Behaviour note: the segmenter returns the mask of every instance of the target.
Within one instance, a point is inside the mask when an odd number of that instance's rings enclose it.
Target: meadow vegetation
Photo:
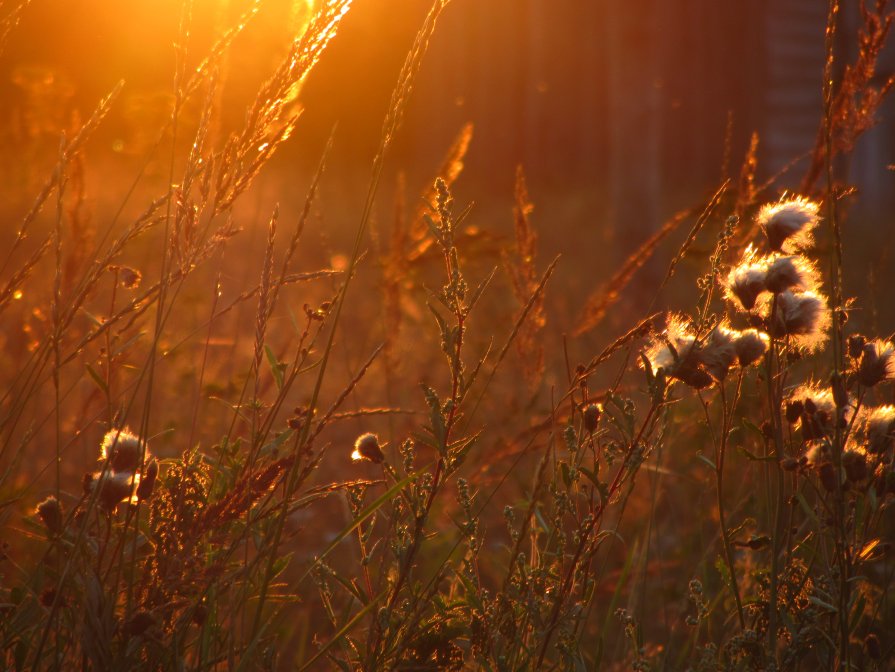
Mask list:
[[[200,57],[178,51],[170,112],[148,135],[146,166],[161,166],[165,187],[147,197],[141,169],[96,213],[87,206],[86,151],[127,85],[119,84],[84,118],[61,130],[50,170],[3,187],[16,190],[36,182],[29,208],[5,231],[0,276],[3,361],[0,371],[0,653],[3,669],[682,670],[886,670],[895,660],[895,605],[892,601],[895,482],[895,343],[886,331],[869,333],[861,297],[850,297],[843,282],[849,247],[848,202],[861,196],[836,179],[835,164],[872,124],[891,83],[874,77],[890,23],[885,1],[863,9],[857,61],[842,65],[834,59],[836,1],[831,3],[823,109],[799,194],[757,180],[757,137],[737,174],[708,187],[706,201],[671,217],[584,300],[571,328],[554,325],[555,269],[584,257],[543,257],[537,229],[550,215],[534,208],[522,167],[516,174],[511,237],[491,236],[457,183],[474,130],[464,126],[418,199],[398,183],[386,210],[383,171],[445,1],[435,0],[400,71],[363,196],[346,250],[326,249],[319,195],[331,142],[304,186],[303,205],[287,212],[275,195],[254,189],[257,178],[296,129],[302,84],[336,34],[350,0],[330,0],[319,5],[272,73],[258,73],[257,92],[239,128],[223,131],[219,118],[227,51],[252,22],[253,8]],[[650,306],[633,305],[626,293],[646,263],[663,269]],[[686,310],[666,311],[668,283],[686,277]],[[13,29],[26,3],[5,10],[0,41]],[[679,240],[670,258],[658,256],[665,240]]]

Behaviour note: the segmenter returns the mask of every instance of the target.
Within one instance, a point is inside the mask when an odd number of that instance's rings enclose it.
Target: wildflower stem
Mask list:
[[[744,374],[740,372],[737,383],[737,392],[733,403],[728,409],[724,381],[719,382],[719,389],[722,402],[722,424],[719,447],[716,457],[716,476],[720,531],[724,550],[725,558],[730,576],[730,581],[736,604],[738,617],[741,628],[745,629],[745,621],[743,609],[727,527],[723,495],[723,471],[728,438],[730,430],[730,423]]]

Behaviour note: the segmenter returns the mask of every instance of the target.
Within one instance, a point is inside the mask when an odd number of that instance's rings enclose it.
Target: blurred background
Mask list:
[[[826,3],[815,0],[751,0],[747,2],[641,0],[633,4],[602,0],[453,0],[435,33],[404,125],[390,157],[380,198],[381,212],[388,214],[397,172],[405,174],[411,200],[428,182],[463,124],[473,122],[474,135],[457,188],[458,201],[476,201],[476,225],[495,232],[508,233],[515,167],[524,166],[546,257],[553,252],[581,254],[600,249],[594,260],[609,270],[677,210],[700,203],[728,176],[737,176],[753,134],[758,133],[758,182],[778,177],[767,197],[798,185],[819,129]],[[126,81],[121,100],[88,148],[87,190],[98,212],[120,200],[121,188],[104,189],[112,180],[134,179],[170,107],[177,34],[182,15],[180,0],[32,2],[0,57],[0,133],[3,235],[9,235],[55,160],[60,130],[87,115],[120,78]],[[299,197],[332,129],[338,125],[323,194],[333,237],[352,233],[395,78],[429,4],[428,0],[356,0],[337,36],[299,95],[305,112],[293,137],[260,176],[260,190],[286,202]],[[225,125],[239,126],[260,80],[272,70],[313,9],[313,0],[267,0],[237,41],[227,63],[225,92],[220,102]],[[877,126],[837,168],[840,178],[858,187],[849,221],[864,240],[891,228],[895,191],[895,109],[886,101]],[[181,46],[189,64],[197,64],[214,40],[253,4],[244,0],[196,0],[191,6],[189,43]],[[849,62],[857,48],[858,2],[843,2],[836,50]],[[565,280],[571,294],[591,292],[598,283],[582,275],[576,259]],[[882,59],[880,83],[893,72],[895,53],[890,44]],[[873,264],[888,258],[888,246],[869,246]],[[160,177],[150,161],[145,178]]]

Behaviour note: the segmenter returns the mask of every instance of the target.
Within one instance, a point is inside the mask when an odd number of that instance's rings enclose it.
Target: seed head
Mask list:
[[[37,505],[36,512],[39,517],[49,531],[55,534],[62,532],[63,514],[61,505],[56,497],[51,495]]]
[[[839,479],[834,466],[832,463],[827,461],[820,464],[817,468],[819,479],[825,490],[832,493],[839,489]]]
[[[794,344],[809,351],[817,350],[827,339],[827,333],[830,323],[830,317],[826,299],[822,294],[812,291],[797,293],[787,290],[777,295],[775,299],[767,301],[765,312],[767,314],[768,330],[773,337],[792,337]],[[773,305],[774,315],[769,314]]]
[[[599,420],[603,410],[601,404],[593,403],[585,407],[583,413],[584,427],[589,433],[593,433],[597,428]]]
[[[866,340],[864,336],[860,334],[856,334],[848,337],[847,342],[849,356],[854,359],[857,359],[861,357]]]
[[[369,433],[365,433],[357,438],[354,445],[354,449],[351,455],[352,459],[357,461],[366,459],[377,464],[384,462],[384,455],[381,449],[378,438],[375,434]]]
[[[818,274],[814,265],[807,259],[800,255],[791,255],[789,256],[779,256],[768,259],[765,286],[768,291],[778,294],[789,289],[804,291],[815,290],[819,284]]]
[[[139,438],[125,428],[109,430],[104,436],[101,446],[101,455],[100,459],[104,461],[109,460],[113,473],[124,472],[134,473],[139,468],[143,450]]]
[[[154,490],[154,486],[159,472],[159,465],[156,459],[151,459],[144,468],[144,471],[136,490],[136,498],[143,501],[150,499]]]
[[[842,465],[848,479],[853,483],[858,483],[863,481],[869,476],[869,471],[865,452],[860,447],[851,447],[842,453]]]
[[[769,339],[768,335],[755,329],[748,329],[741,332],[734,342],[734,346],[740,367],[746,367],[754,363],[765,354],[768,348]]]
[[[132,496],[135,484],[135,474],[127,472],[112,473],[106,471],[95,474],[88,487],[92,491],[98,489],[99,505],[107,511],[113,511],[118,504]]]
[[[754,262],[754,255],[750,248],[747,252],[742,262],[731,270],[728,276],[725,289],[725,293],[731,300],[735,298],[743,308],[748,311],[753,309],[759,296],[766,288],[767,267],[763,262]]]
[[[708,387],[712,382],[712,377],[704,370],[700,357],[700,347],[694,334],[689,331],[687,319],[679,315],[671,315],[668,319],[667,327],[664,333],[653,340],[647,351],[646,356],[654,373],[662,369],[668,375],[696,389]]]
[[[697,351],[698,360],[711,375],[717,380],[724,380],[730,368],[737,360],[736,342],[740,333],[731,329],[724,323],[715,327],[709,335],[705,342]]]
[[[129,267],[121,267],[119,270],[119,280],[122,286],[128,289],[136,289],[140,284],[142,280],[142,275],[139,270]]]
[[[895,380],[895,346],[890,342],[878,340],[863,344],[863,346],[857,373],[859,382],[863,385],[870,387],[874,386],[883,381]]]
[[[886,453],[895,443],[895,406],[885,405],[874,408],[866,413],[865,417],[864,430],[867,451],[872,454],[879,455]]]
[[[769,246],[772,251],[787,251],[803,249],[810,247],[813,241],[812,232],[818,223],[818,204],[805,198],[796,198],[765,205],[760,209],[756,221],[763,230],[767,238]]]
[[[831,434],[835,428],[834,421],[844,426],[849,420],[853,410],[851,404],[845,405],[838,409],[831,389],[827,386],[822,386],[811,381],[795,389],[789,398],[789,402],[793,404],[797,402],[802,403],[803,411],[799,420],[803,437],[807,441],[820,439]]]

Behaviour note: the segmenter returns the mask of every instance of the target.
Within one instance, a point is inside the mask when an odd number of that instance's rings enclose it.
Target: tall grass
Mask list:
[[[833,162],[868,128],[890,84],[872,76],[891,21],[884,1],[863,10],[857,61],[839,68],[833,53],[838,2],[830,2],[824,101],[817,142],[797,196],[757,182],[756,135],[738,177],[711,189],[704,203],[673,216],[583,302],[575,324],[564,330],[551,306],[557,268],[582,257],[543,258],[537,239],[540,220],[520,167],[507,220],[514,234],[495,251],[483,250],[475,208],[459,204],[458,180],[474,129],[463,127],[411,212],[400,181],[386,236],[375,214],[385,166],[445,1],[434,2],[400,71],[343,264],[311,240],[332,143],[330,137],[298,209],[259,198],[253,184],[298,126],[298,94],[349,10],[348,0],[324,2],[258,89],[239,128],[223,133],[220,104],[229,50],[257,13],[248,11],[203,55],[189,53],[190,3],[184,3],[170,114],[113,211],[91,221],[85,209],[84,150],[127,86],[118,83],[83,124],[60,136],[54,164],[18,225],[0,269],[0,314],[6,334],[0,414],[0,519],[4,529],[0,580],[0,640],[7,669],[273,669],[416,670],[664,669],[723,670],[890,669],[893,657],[891,502],[895,501],[895,346],[890,335],[865,333],[842,280],[849,258],[849,223],[838,205],[850,190],[834,179]],[[687,225],[650,306],[629,306],[626,292],[641,268]],[[711,249],[679,312],[664,311],[672,275],[686,273],[701,245]],[[155,161],[167,186],[136,207]],[[27,4],[3,18],[0,46]],[[617,315],[627,326],[609,334],[604,318]]]

